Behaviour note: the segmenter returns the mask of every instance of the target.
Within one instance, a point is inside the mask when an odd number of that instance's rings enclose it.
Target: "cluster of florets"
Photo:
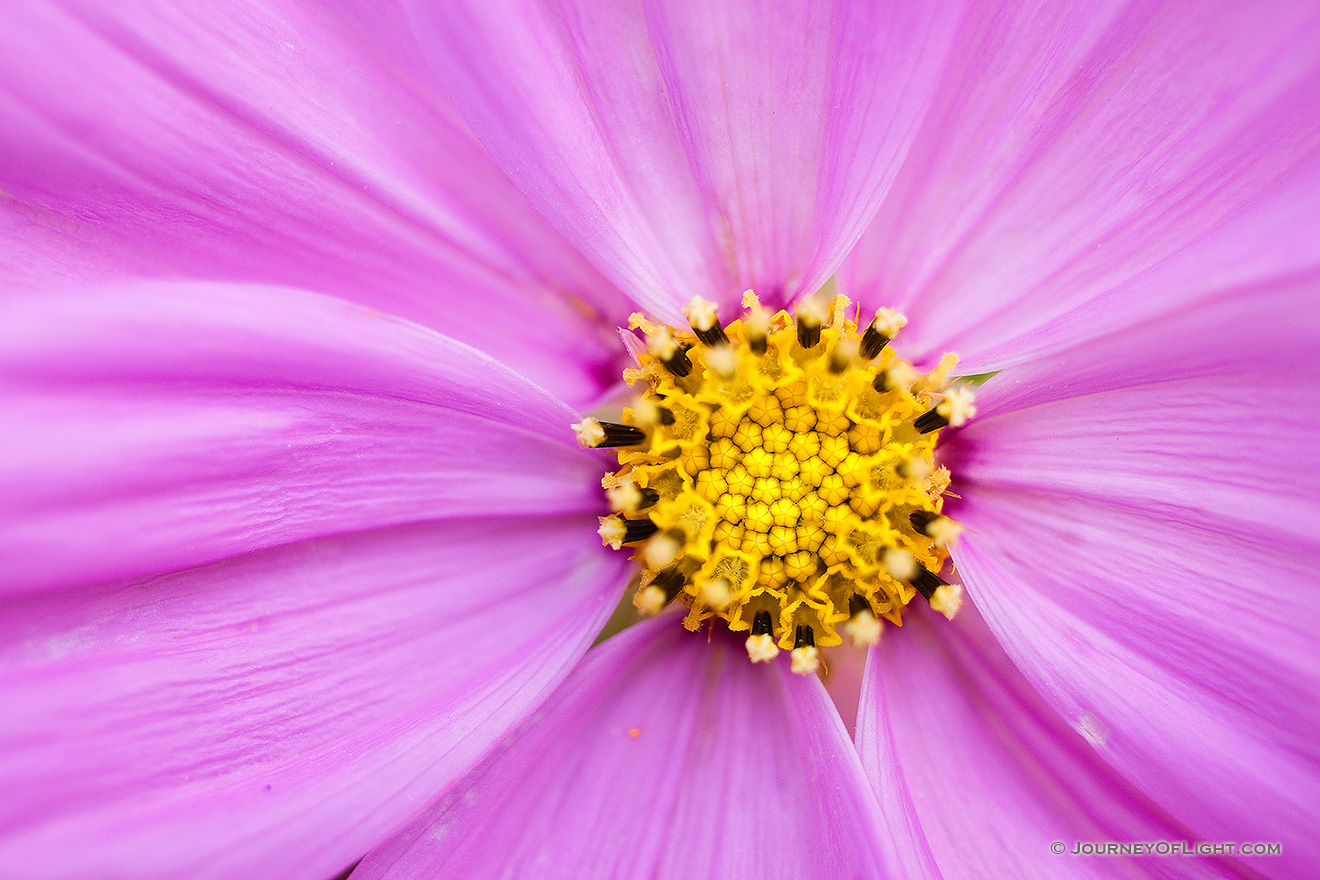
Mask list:
[[[742,318],[723,326],[711,304],[697,298],[686,308],[692,332],[657,326],[634,314],[631,329],[644,331],[645,343],[626,379],[642,393],[617,424],[590,418],[574,426],[583,445],[616,447],[621,468],[603,481],[615,514],[602,519],[600,535],[613,548],[635,543],[642,570],[635,602],[643,614],[657,613],[676,598],[689,608],[684,624],[695,630],[710,617],[720,617],[735,631],[748,631],[748,655],[761,662],[791,648],[796,672],[815,671],[819,647],[840,643],[840,623],[856,644],[875,643],[884,619],[900,625],[902,610],[919,592],[938,610],[951,616],[960,604],[960,589],[939,576],[959,527],[941,513],[949,472],[933,462],[938,429],[960,424],[974,413],[969,388],[946,385],[957,357],[947,356],[931,372],[921,375],[888,346],[905,321],[894,311],[882,308],[860,333],[846,298],[837,297],[827,306],[811,300],[789,313],[767,314],[749,291]]]

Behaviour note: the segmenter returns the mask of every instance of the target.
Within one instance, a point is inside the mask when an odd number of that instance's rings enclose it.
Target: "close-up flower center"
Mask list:
[[[921,374],[888,346],[906,319],[884,308],[862,329],[846,297],[802,302],[793,317],[783,310],[771,316],[748,291],[741,319],[722,325],[713,305],[697,298],[684,310],[691,329],[664,328],[634,314],[630,327],[645,334],[645,348],[623,376],[639,394],[617,423],[588,418],[574,427],[584,447],[615,447],[620,468],[602,481],[614,513],[601,520],[600,535],[607,546],[635,545],[641,571],[634,602],[643,615],[655,614],[676,599],[689,609],[683,624],[694,632],[712,616],[749,635],[746,644],[750,660],[761,663],[791,649],[794,672],[810,673],[819,668],[819,648],[841,643],[840,624],[855,645],[875,644],[884,618],[899,626],[904,608],[920,593],[934,609],[951,617],[960,605],[960,587],[940,577],[959,527],[942,513],[951,473],[934,460],[939,429],[960,425],[975,412],[968,387],[948,384],[957,356],[946,355],[933,370]]]

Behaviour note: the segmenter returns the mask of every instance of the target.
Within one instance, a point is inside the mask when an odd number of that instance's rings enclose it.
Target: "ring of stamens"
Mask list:
[[[715,616],[735,631],[748,631],[747,648],[752,661],[770,661],[781,649],[793,651],[793,671],[809,673],[819,666],[819,648],[840,643],[840,623],[857,644],[874,644],[885,619],[900,626],[902,610],[919,592],[937,610],[951,617],[960,603],[960,588],[938,577],[960,528],[941,513],[950,473],[932,458],[938,431],[974,415],[970,388],[945,385],[957,358],[948,354],[934,370],[921,375],[887,346],[906,321],[894,311],[882,308],[860,333],[845,297],[836,297],[827,307],[812,299],[798,306],[795,318],[782,311],[769,316],[749,290],[741,319],[722,326],[713,305],[697,298],[684,310],[692,332],[660,327],[635,314],[630,327],[644,331],[648,348],[624,377],[642,393],[618,424],[588,418],[574,427],[583,446],[616,448],[620,469],[603,480],[614,514],[601,520],[601,540],[616,549],[633,543],[642,571],[635,602],[642,614],[654,614],[676,599],[689,608],[684,624],[693,631]]]

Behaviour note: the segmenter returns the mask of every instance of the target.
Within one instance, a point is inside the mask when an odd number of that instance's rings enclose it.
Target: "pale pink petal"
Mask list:
[[[464,3],[410,0],[421,38],[476,135],[536,206],[615,283],[659,317],[681,322],[677,307],[695,295],[730,304],[749,286],[773,303],[816,288],[831,274],[865,227],[898,167],[926,105],[957,15],[956,8],[919,3],[781,3],[752,0],[724,3],[505,0]]]
[[[1320,314],[1315,307],[1320,275],[1227,291],[1182,312],[1088,342],[1026,368],[1004,371],[984,387],[984,412],[949,447],[963,502],[952,512],[968,529],[954,555],[972,596],[1014,660],[1070,725],[1104,731],[1096,745],[1101,755],[1197,834],[1208,840],[1283,842],[1283,856],[1252,861],[1267,876],[1309,876],[1320,855],[1314,830],[1315,804],[1320,802],[1320,607],[1316,602],[1320,564],[1320,415],[1313,403],[1320,394]]]
[[[962,25],[936,100],[883,207],[839,282],[870,305],[895,305],[912,319],[900,342],[906,353],[927,360],[958,350],[969,373],[1002,369],[1073,338],[1105,310],[1092,301],[1121,287],[1124,307],[1168,310],[1213,286],[1278,276],[1320,261],[1320,198],[1320,8],[1315,3],[1182,0],[1172,3],[975,4]],[[1068,329],[1050,326],[1063,316],[1075,319]]]
[[[418,52],[405,43],[399,10],[378,12],[379,32],[357,33],[365,10],[333,12],[296,0],[256,4],[175,3],[18,0],[8,6],[0,40],[0,185],[4,213],[23,219],[21,248],[40,262],[0,261],[6,284],[41,285],[73,274],[80,280],[140,275],[266,282],[302,287],[350,299],[424,323],[489,352],[575,403],[591,399],[601,389],[595,371],[618,357],[617,341],[596,324],[615,323],[628,313],[623,298],[532,209],[443,103],[417,88]]]
[[[411,827],[365,860],[355,878],[596,878],[868,878],[885,876],[879,861],[875,802],[841,723],[817,678],[791,675],[785,658],[768,666],[752,666],[740,642],[726,634],[688,633],[671,614],[628,630],[597,647],[516,737]]]
[[[350,865],[429,804],[540,702],[589,644],[623,587],[622,560],[601,552],[592,517],[515,517],[461,519],[313,540],[150,580],[0,602],[0,862],[8,875],[26,878],[298,878],[325,880]]]
[[[879,794],[898,876],[976,880],[987,877],[1038,877],[1065,878],[1255,876],[1228,857],[1112,856],[1073,855],[1078,843],[1196,841],[1192,836],[1097,755],[1086,739],[1101,740],[1105,734],[1095,721],[1074,731],[1039,696],[1003,652],[970,605],[952,623],[920,609],[906,615],[902,630],[888,629],[879,646],[871,651],[858,721],[858,749]]]
[[[0,301],[0,405],[5,414],[0,456],[0,593],[74,586],[172,570],[309,537],[447,517],[595,512],[601,505],[598,456],[579,450],[569,427],[576,413],[493,359],[428,329],[335,299],[286,289],[231,285],[140,282],[111,289],[13,296]]]

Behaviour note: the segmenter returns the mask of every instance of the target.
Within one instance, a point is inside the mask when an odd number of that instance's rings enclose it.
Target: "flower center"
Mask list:
[[[689,608],[684,624],[694,631],[711,617],[722,618],[733,631],[748,631],[747,648],[752,661],[770,661],[781,649],[793,651],[793,671],[808,673],[819,667],[818,647],[839,644],[839,624],[857,645],[877,642],[884,618],[900,626],[902,609],[919,593],[937,610],[951,617],[960,603],[960,588],[939,577],[959,527],[941,513],[950,473],[932,459],[938,429],[962,424],[974,412],[968,387],[946,385],[957,356],[949,355],[924,376],[887,347],[906,319],[884,308],[860,333],[846,298],[837,295],[828,307],[812,299],[797,306],[796,315],[766,313],[749,290],[742,319],[722,326],[712,304],[696,298],[685,310],[691,332],[658,326],[635,314],[630,327],[646,333],[646,351],[624,377],[641,394],[619,424],[589,418],[574,426],[583,445],[616,447],[620,469],[602,480],[615,513],[601,520],[600,535],[609,547],[635,544],[642,573],[634,602],[642,614],[654,614],[676,599]]]

